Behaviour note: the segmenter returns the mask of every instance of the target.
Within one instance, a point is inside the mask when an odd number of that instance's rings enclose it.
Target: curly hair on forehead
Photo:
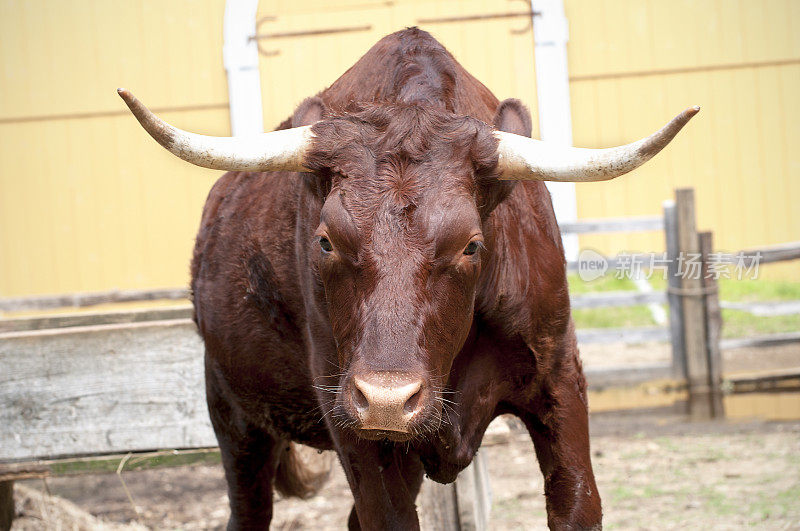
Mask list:
[[[378,175],[378,167],[385,167],[388,155],[396,159],[391,165],[400,170],[409,165],[422,165],[446,168],[466,166],[478,177],[493,176],[497,165],[497,143],[490,126],[472,117],[459,115],[427,105],[416,103],[360,103],[350,112],[332,115],[314,125],[315,141],[307,157],[307,163],[312,170],[330,169],[345,176],[362,177],[388,177],[392,174]]]

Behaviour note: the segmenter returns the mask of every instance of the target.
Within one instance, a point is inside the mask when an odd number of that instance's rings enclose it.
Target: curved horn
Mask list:
[[[190,133],[174,127],[157,117],[128,91],[118,88],[118,92],[142,126],[158,143],[181,159],[202,167],[221,170],[266,171],[288,171],[307,172],[312,171],[303,166],[304,156],[309,145],[314,136],[310,126],[306,126],[240,137],[214,137]]]
[[[648,137],[626,145],[605,149],[589,149],[555,145],[526,137],[499,131],[493,132],[499,141],[499,165],[502,172],[501,179],[512,180],[541,180],[567,182],[588,182],[609,180],[629,172],[646,162],[667,145],[681,129],[701,109],[696,106],[685,110],[674,118],[660,130]]]

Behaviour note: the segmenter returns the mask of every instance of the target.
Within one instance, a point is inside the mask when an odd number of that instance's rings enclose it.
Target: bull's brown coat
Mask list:
[[[312,482],[295,463],[289,440],[337,451],[356,500],[349,527],[368,529],[410,529],[418,527],[414,503],[424,472],[436,481],[449,482],[472,460],[488,423],[500,413],[518,415],[530,431],[545,481],[549,525],[558,528],[598,527],[602,513],[590,463],[586,394],[570,313],[563,248],[548,192],[543,183],[498,181],[496,145],[489,124],[509,132],[530,135],[530,116],[516,100],[500,102],[427,33],[411,28],[384,38],[329,88],[304,102],[282,128],[312,124],[317,137],[306,161],[313,173],[227,173],[215,185],[205,206],[192,264],[195,317],[206,346],[206,369],[209,409],[223,455],[232,510],[231,528],[267,527],[272,515],[272,484],[289,494],[306,494]],[[372,371],[421,375],[426,393],[406,436],[396,443],[360,430],[351,397],[353,375]]]

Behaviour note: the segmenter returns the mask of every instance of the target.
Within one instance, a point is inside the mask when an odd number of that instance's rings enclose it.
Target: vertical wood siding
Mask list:
[[[793,148],[800,139],[800,3],[795,0],[768,0],[753,2],[730,0],[605,0],[566,0],[570,30],[569,52],[574,140],[577,146],[598,147],[623,143],[650,133],[686,106],[697,104],[703,109],[667,149],[654,160],[632,174],[609,183],[579,185],[577,192],[579,218],[659,214],[662,200],[672,197],[674,187],[695,186],[699,227],[714,230],[717,248],[729,251],[800,239],[800,150]],[[582,245],[607,252],[663,250],[662,234],[616,235],[582,237]],[[773,275],[797,279],[800,266],[797,262],[771,266]]]
[[[225,0],[108,2],[104,0],[47,1],[43,0],[1,0],[0,5],[0,241],[0,296],[133,288],[152,288],[186,284],[190,252],[202,205],[209,188],[219,173],[188,166],[165,152],[143,132],[114,91],[124,85],[177,126],[220,135],[230,135],[227,90],[222,60],[222,17]]]

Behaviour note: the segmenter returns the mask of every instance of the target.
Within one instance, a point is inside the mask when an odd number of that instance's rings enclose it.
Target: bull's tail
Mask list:
[[[274,485],[277,491],[284,497],[297,497],[303,499],[309,498],[316,494],[329,477],[331,466],[331,460],[326,458],[323,465],[316,470],[310,467],[299,454],[297,445],[290,442],[286,449],[282,452],[275,476]]]

